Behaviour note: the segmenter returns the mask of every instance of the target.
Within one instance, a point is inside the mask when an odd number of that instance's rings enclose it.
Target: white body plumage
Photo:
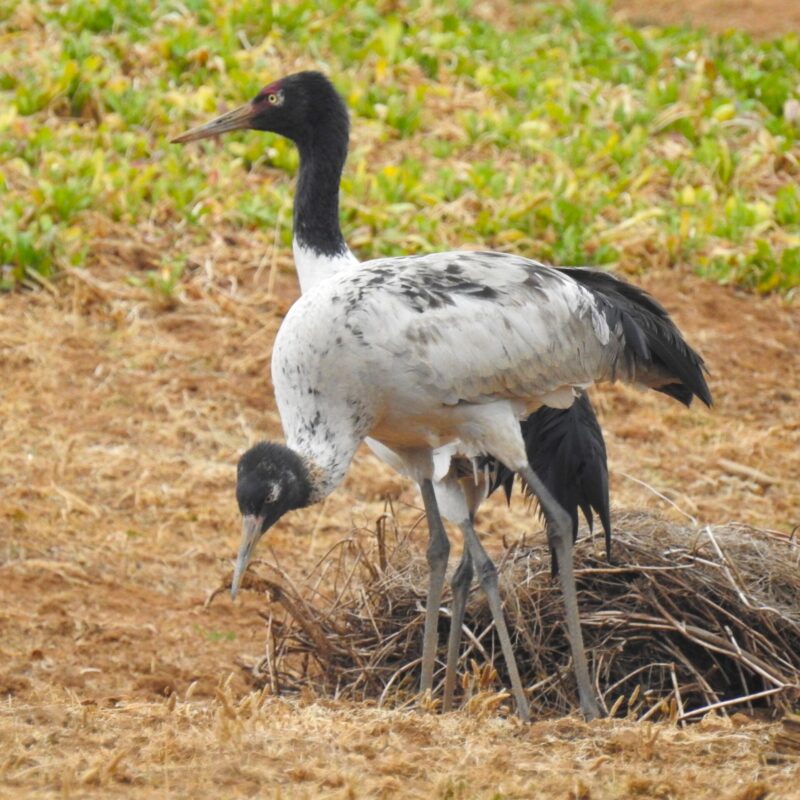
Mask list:
[[[346,270],[359,267],[360,263],[350,249],[345,247],[343,251],[334,255],[318,252],[294,238],[293,243],[293,254],[301,292],[305,293],[322,281],[333,275]]]
[[[252,101],[174,139],[178,142],[194,141],[245,127],[283,134],[297,144],[301,163],[294,209],[294,252],[304,297],[296,303],[281,326],[273,351],[273,382],[288,446],[262,442],[247,450],[237,465],[237,500],[243,519],[242,540],[232,582],[234,597],[257,541],[285,512],[322,499],[340,482],[360,441],[371,435],[375,451],[419,482],[431,534],[426,554],[431,571],[426,607],[420,690],[432,690],[440,604],[449,548],[438,507],[460,526],[467,546],[453,578],[453,617],[448,651],[444,708],[452,703],[461,623],[473,567],[487,596],[521,719],[530,715],[502,611],[496,571],[474,531],[470,514],[481,500],[482,487],[459,480],[462,456],[492,455],[498,468],[517,472],[539,500],[548,522],[548,536],[560,569],[566,618],[582,709],[589,719],[599,715],[583,645],[572,561],[572,538],[577,525],[577,506],[604,508],[607,535],[607,476],[602,436],[587,400],[566,428],[581,431],[594,451],[588,458],[597,472],[591,492],[566,491],[574,523],[529,463],[519,419],[541,405],[569,408],[577,392],[597,380],[621,378],[644,383],[688,405],[694,395],[711,404],[701,360],[683,340],[664,309],[640,290],[602,273],[577,269],[554,270],[528,260],[500,253],[449,253],[371,262],[359,268],[342,235],[338,217],[340,179],[347,152],[349,123],[346,107],[328,79],[318,72],[301,72],[267,85]],[[575,449],[578,471],[565,469],[559,457],[553,463],[562,487],[583,469],[581,446]],[[551,422],[542,412],[529,431],[541,437]]]
[[[405,452],[455,445],[450,452],[470,457],[488,451],[510,466],[528,462],[519,448],[519,420],[542,404],[565,407],[571,403],[576,389],[584,389],[594,381],[614,377],[624,342],[620,331],[611,331],[591,292],[559,272],[526,259],[506,254],[454,252],[425,256],[375,260],[317,282],[290,310],[276,338],[272,363],[273,385],[288,444],[328,476],[320,490],[327,494],[341,480],[359,442],[369,435],[402,457]]]

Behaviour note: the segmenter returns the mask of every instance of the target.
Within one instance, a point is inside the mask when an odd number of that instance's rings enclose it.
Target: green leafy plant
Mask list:
[[[185,259],[167,261],[159,270],[147,270],[143,277],[131,275],[128,279],[131,285],[148,288],[164,307],[173,307],[177,302],[177,293],[185,266]]]
[[[171,146],[169,136],[248,98],[289,64],[328,71],[348,101],[353,117],[353,147],[344,178],[342,215],[349,238],[362,258],[458,246],[495,247],[557,262],[604,265],[627,273],[658,266],[685,269],[761,291],[790,291],[796,284],[795,250],[800,246],[799,125],[795,109],[800,85],[800,39],[791,34],[771,42],[755,42],[739,32],[716,37],[686,29],[635,28],[614,19],[600,2],[511,4],[507,19],[487,20],[463,0],[434,4],[404,0],[389,15],[368,1],[266,3],[253,0],[155,0],[45,0],[3,5],[0,62],[0,290],[57,276],[60,269],[91,261],[93,236],[110,224],[127,226],[133,239],[155,220],[167,234],[178,219],[186,222],[181,234],[200,246],[214,232],[247,230],[251,236],[286,242],[296,152],[286,141],[247,132],[188,149]],[[134,278],[168,303],[173,302],[182,273],[173,265]]]

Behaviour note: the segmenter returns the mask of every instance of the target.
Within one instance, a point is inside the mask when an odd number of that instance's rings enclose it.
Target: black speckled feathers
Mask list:
[[[695,395],[708,405],[712,399],[705,380],[703,361],[685,341],[665,310],[647,293],[607,273],[585,268],[550,268],[519,256],[478,252],[453,252],[372,261],[342,276],[330,299],[340,310],[340,325],[354,334],[359,342],[378,341],[424,380],[447,391],[446,403],[481,402],[488,396],[525,397],[540,395],[546,404],[563,407],[564,397],[548,401],[549,393],[566,386],[585,386],[599,380],[625,380],[651,387],[688,405]]]
[[[419,264],[419,257],[410,256],[391,259],[391,264],[384,266],[374,266],[369,270],[369,275],[349,297],[349,307],[355,309],[369,290],[379,287],[390,289],[412,310],[419,313],[454,305],[457,296],[467,296],[489,300],[497,298],[497,291],[490,286],[470,278],[465,272],[464,266],[459,260],[468,260],[477,254],[471,253],[452,253],[453,259],[443,270],[430,270],[424,274],[424,280],[420,280],[420,269],[405,271],[402,267],[404,262],[410,266]]]

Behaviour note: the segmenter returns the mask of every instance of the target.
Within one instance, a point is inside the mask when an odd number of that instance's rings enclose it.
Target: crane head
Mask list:
[[[242,536],[231,587],[231,596],[235,598],[257,542],[286,512],[307,505],[311,494],[311,486],[307,468],[300,456],[289,448],[275,443],[263,442],[251,448],[240,458],[237,468],[236,497],[242,517]]]
[[[343,131],[345,142],[349,125],[346,106],[329,80],[319,72],[307,71],[290,75],[267,85],[249,102],[200,126],[194,128],[172,139],[172,143],[186,143],[216,136],[229,131],[249,129],[273,132],[289,138],[299,146],[311,141],[319,130],[329,131],[334,139],[340,139]]]

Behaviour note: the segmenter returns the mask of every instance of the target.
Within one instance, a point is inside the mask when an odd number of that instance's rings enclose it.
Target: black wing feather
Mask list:
[[[621,329],[626,343],[626,355],[633,372],[654,388],[688,406],[696,396],[709,407],[713,400],[705,378],[707,371],[702,358],[688,345],[664,308],[648,293],[608,273],[588,268],[567,267],[556,269],[592,292],[611,329]],[[520,424],[531,467],[570,516],[573,527],[573,540],[577,537],[579,508],[592,529],[594,511],[599,517],[604,530],[607,554],[610,558],[611,532],[606,448],[601,428],[587,394],[581,394],[569,409],[541,407]],[[509,501],[516,473],[489,458],[493,478],[490,492],[502,486]],[[553,573],[558,567],[553,559]]]
[[[659,382],[652,387],[688,406],[695,396],[708,406],[712,405],[712,397],[705,379],[706,368],[702,358],[688,345],[664,308],[647,292],[608,273],[588,268],[571,267],[557,269],[593,293],[610,326],[621,324],[626,342],[636,363],[637,371],[645,376],[650,372]]]

